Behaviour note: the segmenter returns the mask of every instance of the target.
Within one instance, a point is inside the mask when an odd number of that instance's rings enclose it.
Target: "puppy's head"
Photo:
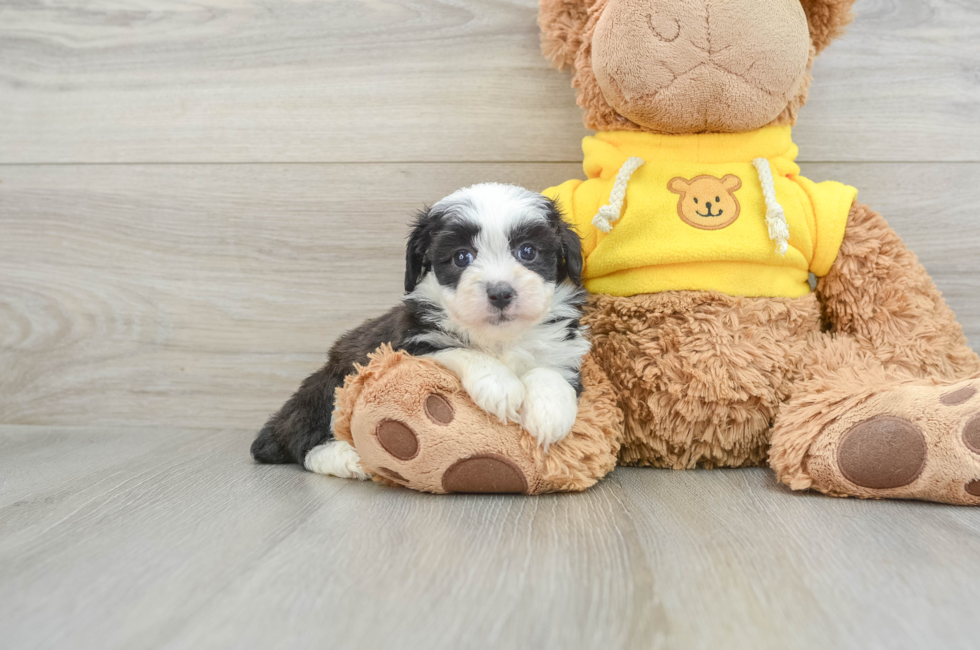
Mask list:
[[[581,286],[582,259],[579,237],[563,220],[557,206],[546,197],[516,186],[488,183],[459,190],[418,215],[407,246],[405,290],[442,307],[454,324],[481,339],[504,340],[512,338],[541,321],[551,308],[557,286],[564,282]]]

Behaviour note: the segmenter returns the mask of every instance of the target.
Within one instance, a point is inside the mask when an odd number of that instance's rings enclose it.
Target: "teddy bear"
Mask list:
[[[851,22],[851,0],[540,0],[542,50],[558,69],[569,68],[586,126],[597,133],[583,139],[584,177],[545,190],[581,237],[592,349],[584,364],[579,420],[568,437],[544,453],[519,426],[493,421],[467,398],[455,376],[431,361],[383,349],[339,393],[334,435],[354,444],[375,480],[431,492],[512,492],[528,494],[587,489],[617,464],[676,469],[769,465],[791,490],[813,489],[834,496],[915,499],[966,505],[980,505],[980,361],[928,273],[881,215],[857,200],[857,189],[834,181],[815,183],[800,175],[791,130],[807,97],[814,60]]]

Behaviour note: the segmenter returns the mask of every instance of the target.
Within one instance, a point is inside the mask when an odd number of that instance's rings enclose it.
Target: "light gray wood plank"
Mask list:
[[[47,462],[37,463],[35,475],[7,479],[3,490],[30,490],[35,496],[0,507],[0,602],[4,603],[0,624],[5,645],[17,648],[63,647],[116,648],[158,647],[172,629],[177,629],[238,575],[294,531],[308,513],[346,485],[341,482],[310,482],[317,477],[293,467],[253,467],[247,452],[248,432],[198,430],[190,439],[179,431],[128,431],[127,438],[143,442],[144,453],[108,466],[78,458],[84,472],[72,480],[69,493],[58,485]],[[114,455],[118,439],[94,429],[72,429],[74,437],[102,438],[101,454]],[[73,455],[82,444],[65,436],[48,447],[49,458]],[[160,436],[172,433],[169,444],[160,445]]]
[[[19,508],[40,505],[53,506],[78,494],[80,479],[96,471],[118,470],[139,457],[185,443],[188,439],[199,435],[195,430],[159,429],[155,438],[151,429],[142,430],[140,435],[132,435],[132,428],[101,428],[97,430],[3,425],[0,435],[0,506],[15,505]],[[25,531],[15,518],[9,517],[0,522],[0,547]],[[22,513],[32,508],[15,510]]]
[[[517,647],[610,648],[973,648],[980,549],[980,510],[915,503],[859,501],[790,493],[775,483],[769,470],[683,471],[621,468],[585,494],[536,497],[437,496],[308,474],[295,467],[254,466],[247,457],[248,431],[196,430],[130,429],[125,436],[146,449],[109,467],[79,451],[93,446],[111,457],[120,441],[115,432],[92,428],[0,427],[0,441],[39,435],[50,456],[79,457],[73,492],[65,494],[54,472],[31,451],[13,451],[9,465],[31,462],[38,471],[13,475],[0,468],[0,497],[10,490],[35,496],[0,506],[0,635],[11,648],[227,648],[305,647],[490,648]]]
[[[619,469],[615,471],[636,527],[637,540],[660,584],[670,585],[660,601],[671,623],[671,647],[796,648],[972,648],[977,638],[967,629],[972,619],[968,603],[980,593],[973,576],[980,562],[980,514],[977,510],[911,502],[835,499],[816,494],[794,493],[776,483],[770,470],[656,471]]]
[[[388,308],[401,294],[406,224],[414,210],[462,185],[487,180],[514,182],[538,189],[581,174],[573,164],[363,165],[280,165],[12,166],[0,170],[0,379],[0,423],[203,426],[255,428],[290,395],[301,379],[320,365],[330,342],[346,329]],[[980,288],[980,225],[972,210],[980,176],[980,164],[808,164],[803,171],[815,179],[836,178],[862,188],[860,198],[883,212],[928,268],[974,341],[980,340],[980,308],[975,298]]]
[[[795,137],[801,149],[801,160],[826,161],[977,161],[980,111],[980,4],[972,0],[858,0],[854,7],[856,18],[845,36],[817,59],[814,68],[814,81],[806,107],[802,108]]]
[[[98,0],[81,6],[19,2],[0,5],[0,162],[95,162],[576,161],[583,129],[568,75],[551,71],[538,49],[535,0],[389,0],[288,1],[269,4],[256,0],[141,3]],[[969,0],[861,0],[851,32],[817,61],[810,103],[803,112],[798,133],[803,159],[815,161],[976,160],[980,145],[979,5]]]

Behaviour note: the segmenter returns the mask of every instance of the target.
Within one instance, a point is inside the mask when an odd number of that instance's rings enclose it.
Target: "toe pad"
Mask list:
[[[383,448],[394,457],[401,460],[408,460],[413,458],[418,454],[419,446],[417,435],[406,425],[396,420],[384,420],[377,426],[377,438]]]
[[[527,479],[519,467],[511,460],[495,454],[484,454],[463,459],[456,462],[445,472],[442,482],[445,492],[482,493],[526,493],[528,489]]]
[[[925,437],[918,427],[906,420],[890,416],[879,416],[856,424],[845,436],[838,451],[838,465],[843,475],[854,484],[862,487],[876,489],[887,489],[905,486],[915,481],[924,469],[927,457],[927,447]]]

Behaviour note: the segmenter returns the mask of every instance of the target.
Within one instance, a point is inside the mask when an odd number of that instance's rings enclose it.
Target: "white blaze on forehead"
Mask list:
[[[505,236],[520,223],[545,220],[548,207],[547,200],[541,195],[518,186],[495,183],[484,183],[461,189],[436,203],[431,209],[444,213],[450,218],[455,218],[478,225],[484,229],[495,230]]]

